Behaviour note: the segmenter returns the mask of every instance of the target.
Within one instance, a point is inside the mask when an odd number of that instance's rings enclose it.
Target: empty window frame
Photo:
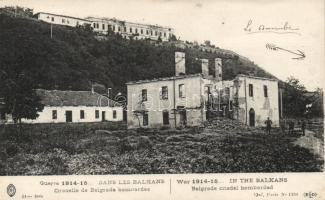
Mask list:
[[[179,84],[179,96],[180,98],[184,98],[185,96],[185,85],[183,84]]]
[[[253,97],[254,93],[253,92],[253,84],[249,84],[249,96],[252,97]]]
[[[98,119],[99,117],[99,110],[95,110],[95,118]]]
[[[225,88],[225,93],[226,97],[229,97],[230,95],[230,88],[228,87]]]
[[[149,123],[149,118],[148,113],[144,113],[143,116],[143,126],[147,126]]]
[[[117,111],[115,110],[113,110],[113,119],[116,119],[117,117]]]
[[[57,119],[57,110],[52,110],[52,119]]]
[[[161,99],[165,100],[168,99],[168,87],[167,86],[163,86],[162,88],[161,86]]]
[[[233,109],[233,101],[231,99],[229,102],[229,111],[232,111]]]
[[[84,110],[80,110],[80,119],[84,119],[85,118],[85,114]]]
[[[268,89],[266,85],[265,84],[263,88],[264,90],[264,97],[268,97]]]
[[[170,111],[166,110],[164,111],[163,111],[162,115],[163,113],[163,125],[169,125],[169,112]]]
[[[142,102],[147,101],[147,91],[148,90],[144,89],[142,91]]]

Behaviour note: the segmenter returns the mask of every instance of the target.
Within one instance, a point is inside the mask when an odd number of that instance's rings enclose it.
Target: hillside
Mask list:
[[[195,58],[209,58],[211,73],[213,73],[214,58],[219,57],[223,58],[223,75],[224,79],[232,79],[239,73],[247,74],[252,73],[258,76],[267,77],[274,77],[250,61],[240,56],[225,56],[224,52],[226,53],[230,51],[219,49],[218,53],[204,52],[197,48],[187,48],[183,49],[171,43],[157,43],[156,45],[151,41],[146,41],[126,40],[117,35],[112,34],[104,40],[99,40],[94,37],[94,33],[80,28],[75,28],[53,25],[53,38],[50,37],[50,24],[31,19],[15,18],[6,15],[0,14],[0,69],[2,73],[14,78],[22,74],[28,78],[35,88],[70,90],[90,90],[92,81],[113,88],[113,93],[121,92],[125,94],[126,88],[125,83],[132,80],[149,79],[153,78],[170,76],[174,74],[174,52],[178,50],[186,51],[186,61],[187,73],[196,73],[200,72],[200,62]]]

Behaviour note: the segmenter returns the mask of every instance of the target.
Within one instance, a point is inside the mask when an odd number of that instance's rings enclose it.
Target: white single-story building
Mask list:
[[[62,25],[73,27],[81,26],[87,24],[91,25],[91,21],[85,19],[69,16],[55,14],[43,12],[39,12],[34,15],[38,20],[53,24]]]
[[[93,91],[69,91],[51,90],[37,89],[36,91],[37,95],[41,98],[41,102],[44,106],[43,111],[39,112],[39,116],[35,120],[23,119],[22,118],[22,122],[27,123],[63,123],[70,122],[74,123],[83,122],[90,122],[113,121],[123,121],[123,108],[121,105],[105,96],[97,93]],[[12,122],[12,118],[8,115],[2,120],[8,123]]]

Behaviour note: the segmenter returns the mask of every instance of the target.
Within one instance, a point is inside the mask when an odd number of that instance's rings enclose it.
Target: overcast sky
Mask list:
[[[119,19],[145,23],[165,25],[173,27],[177,36],[183,40],[203,42],[205,40],[209,40],[218,47],[232,50],[248,58],[266,70],[283,80],[290,76],[296,77],[310,90],[320,87],[324,88],[325,67],[324,62],[324,0],[271,0],[231,0],[220,0],[216,1],[208,0],[120,0],[116,1],[108,0],[0,0],[0,6],[11,5],[16,5],[33,8],[35,12],[41,11],[80,17],[94,16],[101,17],[114,17]],[[255,28],[262,24],[271,27],[282,27],[287,22],[289,26],[300,29],[294,34],[260,33],[248,34],[244,30],[249,20],[252,20],[252,27]],[[283,51],[270,51],[265,46],[267,42],[292,51],[301,50],[306,54],[306,58],[302,60],[291,59],[297,55]]]

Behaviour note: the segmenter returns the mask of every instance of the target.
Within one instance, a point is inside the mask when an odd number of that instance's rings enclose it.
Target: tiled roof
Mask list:
[[[52,90],[36,89],[35,91],[41,99],[41,103],[45,105],[46,106],[94,106],[103,107],[108,106],[108,105],[112,107],[120,105],[116,102],[102,95],[97,93],[93,93],[90,91],[68,91]]]

